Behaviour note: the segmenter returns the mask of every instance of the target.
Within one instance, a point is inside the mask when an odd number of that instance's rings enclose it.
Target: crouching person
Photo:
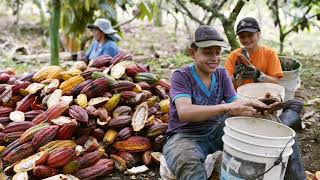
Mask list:
[[[224,123],[224,119],[229,115],[236,115],[251,116],[256,114],[255,110],[253,106],[263,107],[267,106],[258,101],[243,101],[237,100],[237,96],[231,80],[224,69],[219,67],[221,48],[227,46],[223,39],[213,27],[202,25],[195,32],[195,41],[190,45],[189,54],[195,62],[191,65],[175,71],[172,76],[170,95],[171,101],[170,118],[167,133],[167,141],[163,149],[163,153],[169,168],[175,175],[178,180],[203,180],[207,179],[206,169],[204,163],[207,155],[223,149],[223,144],[222,140]]]

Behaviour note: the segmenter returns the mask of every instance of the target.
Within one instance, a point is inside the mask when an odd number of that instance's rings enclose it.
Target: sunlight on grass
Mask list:
[[[161,78],[169,79],[170,76],[172,72],[173,71],[178,68],[180,68],[189,64],[192,63],[192,59],[182,53],[177,53],[176,55],[172,57],[155,59],[148,60],[147,59],[146,64],[150,65],[150,66],[152,70],[150,70],[156,74],[158,74],[162,77]]]
[[[35,64],[36,63],[18,63],[15,61],[9,58],[4,58],[0,57],[2,60],[0,64],[0,70],[3,70],[7,68],[11,68],[15,69],[17,76],[21,76],[21,75],[33,72],[38,70],[46,64],[39,63]]]
[[[1,59],[3,60],[1,64],[0,62],[0,69],[12,68],[16,70],[18,74],[19,73],[29,71],[31,71],[27,68],[29,68],[27,64],[25,63],[17,63],[10,59],[6,58],[7,59]]]

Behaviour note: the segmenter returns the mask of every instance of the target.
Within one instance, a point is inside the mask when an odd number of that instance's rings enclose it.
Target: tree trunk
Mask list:
[[[192,3],[199,6],[203,9],[207,11],[212,13],[212,15],[210,16],[217,17],[221,21],[226,35],[232,50],[236,49],[236,48],[240,47],[240,46],[236,38],[236,35],[234,29],[234,25],[237,17],[243,7],[245,3],[243,0],[238,0],[235,6],[231,12],[228,18],[226,18],[226,16],[218,10],[210,6],[206,5],[207,4],[203,1],[199,0],[191,0]],[[212,18],[213,17],[210,17],[208,22],[209,24]]]
[[[282,54],[284,49],[284,40],[286,35],[284,34],[283,29],[284,29],[281,23],[282,23],[280,20],[279,15],[278,8],[276,9],[277,19],[279,32],[279,36],[280,50],[279,49],[280,53],[281,54]]]
[[[22,6],[21,2],[19,1],[21,0],[17,0],[13,1],[13,6],[12,4],[13,8],[13,15],[15,15],[14,25],[17,25],[19,23],[20,15],[20,9]]]
[[[192,39],[193,33],[192,33],[188,23],[188,21],[185,15],[183,15],[184,23],[185,26],[188,34],[189,39],[188,37],[189,42],[188,47],[189,45],[190,44],[192,43]]]
[[[237,39],[235,34],[236,34],[234,30],[234,22],[233,20],[229,21],[231,20],[221,20],[222,22],[223,27],[229,43],[231,47],[231,51],[232,50],[239,48],[240,46]]]
[[[44,9],[43,8],[40,0],[35,0],[33,1],[35,5],[39,8],[40,16],[40,23],[42,26],[45,22],[45,16]]]
[[[163,0],[160,0],[158,3],[158,10],[155,16],[156,16],[154,21],[154,25],[157,27],[162,27],[163,25],[162,21],[163,17],[161,16],[163,16],[162,11],[162,6]]]
[[[52,0],[52,12],[50,22],[50,46],[51,60],[51,64],[54,65],[59,65],[59,35],[60,17],[60,12],[61,8],[60,4],[60,0]]]
[[[280,54],[283,54],[284,46],[285,34],[284,36],[281,32],[280,34],[280,38],[279,36],[280,44]]]

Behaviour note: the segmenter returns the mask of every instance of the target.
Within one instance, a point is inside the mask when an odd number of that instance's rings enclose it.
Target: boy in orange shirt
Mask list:
[[[239,48],[231,52],[227,60],[224,65],[228,73],[231,77],[235,87],[238,87],[244,84],[255,82],[266,82],[277,83],[278,79],[282,78],[283,74],[280,61],[275,51],[271,48],[263,46],[258,44],[261,34],[259,24],[254,18],[250,17],[246,17],[239,22],[237,26],[236,33],[239,38],[240,42],[244,47],[243,48]],[[241,63],[241,56],[242,56],[249,60],[249,65],[243,65],[247,63]]]
[[[275,51],[271,48],[260,45],[258,43],[261,34],[258,22],[253,17],[247,17],[238,22],[236,33],[239,38],[240,42],[244,47],[243,48],[239,48],[231,52],[224,66],[230,76],[235,87],[236,88],[244,84],[255,82],[264,82],[277,83],[279,79],[283,77],[283,74],[280,61]],[[284,178],[284,180],[301,180],[306,178],[301,160],[299,147],[296,137],[296,142],[292,147],[293,153],[289,158]],[[303,103],[297,100],[290,100],[287,107],[279,117],[283,124],[292,127],[296,126],[292,122],[300,122],[300,113],[303,107]]]

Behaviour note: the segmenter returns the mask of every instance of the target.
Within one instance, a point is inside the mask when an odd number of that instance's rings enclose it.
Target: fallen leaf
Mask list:
[[[309,100],[307,103],[307,104],[312,105],[320,105],[320,98],[314,98],[316,99]]]
[[[303,129],[307,128],[306,127],[305,123],[301,121],[301,128]]]
[[[320,114],[319,113],[315,113],[314,116],[317,120],[320,120]]]
[[[306,127],[309,127],[313,124],[310,122],[304,122],[304,123]]]
[[[317,121],[314,117],[310,117],[312,118],[308,118],[306,121],[314,123]]]
[[[313,109],[309,108],[310,109],[305,109],[305,112],[301,118],[303,120],[304,120],[312,116],[315,112]]]

